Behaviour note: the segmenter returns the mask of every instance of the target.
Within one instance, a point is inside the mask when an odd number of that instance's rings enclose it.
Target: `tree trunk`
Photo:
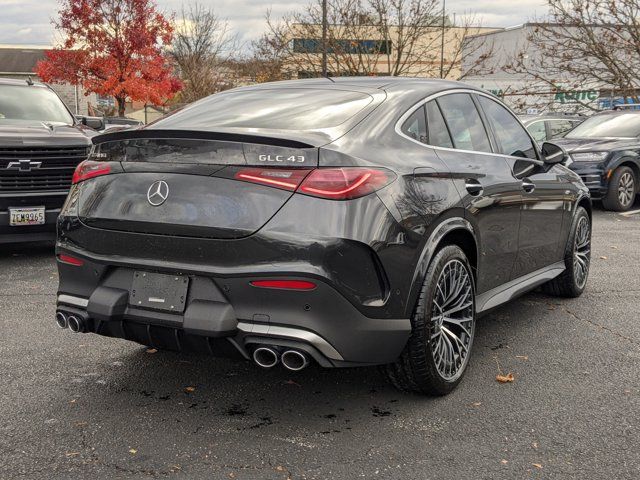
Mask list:
[[[120,117],[124,117],[125,115],[126,100],[125,97],[116,97],[116,100],[118,112],[118,116]]]

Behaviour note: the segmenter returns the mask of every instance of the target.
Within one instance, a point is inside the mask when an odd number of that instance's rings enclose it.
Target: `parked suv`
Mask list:
[[[569,151],[572,162],[570,168],[580,175],[594,199],[601,199],[604,207],[609,210],[618,211],[627,211],[633,206],[636,196],[640,191],[640,110],[623,110],[607,111],[594,115],[578,126],[563,138],[554,141]]]
[[[326,368],[383,364],[390,381],[401,389],[440,395],[451,391],[460,380],[470,358],[478,315],[540,285],[553,294],[576,297],[585,289],[590,262],[591,208],[588,192],[577,175],[561,164],[566,158],[561,148],[545,143],[542,153],[512,112],[494,97],[456,82],[390,78],[341,78],[304,80],[253,86],[215,94],[141,129],[108,133],[95,138],[90,158],[76,169],[74,184],[59,219],[57,250],[59,274],[56,321],[61,328],[132,340],[159,349],[196,350],[254,360],[259,366],[300,370],[312,361]]]
[[[585,120],[587,117],[579,115],[574,115],[558,113],[554,114],[549,113],[540,115],[523,115],[519,117],[531,135],[537,142],[541,144],[545,142],[564,137],[570,131]]]
[[[0,79],[0,243],[55,239],[56,219],[71,185],[71,177],[77,165],[87,158],[90,142],[89,137],[97,132],[74,117],[59,98],[48,86],[28,81]]]

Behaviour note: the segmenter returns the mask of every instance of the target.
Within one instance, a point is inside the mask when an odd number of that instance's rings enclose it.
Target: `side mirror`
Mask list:
[[[556,144],[549,142],[544,142],[542,145],[541,150],[545,164],[549,165],[553,165],[561,163],[565,163],[569,159],[569,155],[564,148]]]
[[[86,116],[82,115],[77,115],[76,118],[80,123],[91,128],[95,130],[101,130],[105,128],[105,123],[103,118],[101,117]]]

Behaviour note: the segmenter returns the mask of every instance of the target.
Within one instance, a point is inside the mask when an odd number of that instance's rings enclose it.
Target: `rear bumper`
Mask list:
[[[56,221],[60,212],[60,208],[45,209],[45,223],[41,225],[13,226],[9,226],[9,214],[8,210],[0,211],[0,244],[39,241],[54,241],[56,237]]]
[[[317,286],[314,290],[302,291],[257,288],[250,285],[250,281],[265,278],[264,274],[240,272],[218,275],[194,271],[189,268],[165,268],[159,272],[188,276],[189,288],[183,312],[171,312],[138,307],[130,300],[133,278],[135,270],[160,271],[146,266],[122,265],[84,255],[82,267],[59,263],[60,281],[57,309],[68,314],[72,313],[83,318],[88,332],[126,339],[161,349],[208,352],[217,356],[249,358],[255,345],[267,344],[304,350],[322,366],[329,367],[380,364],[392,362],[399,356],[409,336],[411,328],[409,319],[371,318],[365,315],[337,290],[328,279],[304,274],[288,274],[287,278],[312,280]],[[58,253],[67,251],[58,245]]]

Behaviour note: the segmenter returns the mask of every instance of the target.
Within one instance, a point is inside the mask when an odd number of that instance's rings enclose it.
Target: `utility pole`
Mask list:
[[[445,30],[446,0],[442,0],[442,28],[441,41],[440,64],[440,78],[444,78],[444,56],[445,34]]]
[[[328,76],[327,69],[327,0],[322,0],[322,62],[322,67],[321,65],[322,72],[322,76],[326,78]]]

